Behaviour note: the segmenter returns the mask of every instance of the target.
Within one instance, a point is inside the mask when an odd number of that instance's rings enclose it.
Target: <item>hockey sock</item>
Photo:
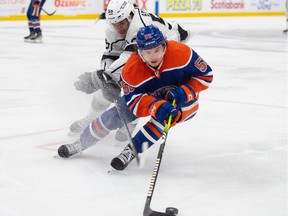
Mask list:
[[[142,153],[142,144],[144,143],[148,143],[148,148],[158,141],[162,136],[163,134],[163,129],[160,128],[153,123],[153,121],[149,121],[143,126],[133,138],[135,146],[136,149],[138,153]]]
[[[90,123],[88,127],[84,130],[80,137],[80,141],[82,145],[86,148],[87,148],[95,144],[109,134],[110,132],[111,131],[106,128],[105,128],[100,118],[97,118],[97,119]]]

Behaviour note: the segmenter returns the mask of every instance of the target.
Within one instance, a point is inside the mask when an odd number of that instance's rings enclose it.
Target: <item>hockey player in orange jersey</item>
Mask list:
[[[173,117],[172,125],[185,121],[193,117],[196,113],[198,109],[198,104],[199,92],[206,89],[212,81],[212,72],[210,66],[193,50],[190,47],[178,42],[166,41],[161,31],[156,26],[148,25],[139,29],[137,36],[137,43],[138,51],[132,53],[125,65],[120,78],[120,82],[115,82],[111,76],[107,73],[100,73],[106,77],[102,81],[103,89],[102,87],[103,96],[108,100],[117,104],[106,111],[99,117],[92,122],[81,134],[80,138],[70,144],[61,145],[58,149],[58,153],[60,157],[68,158],[94,145],[104,138],[113,130],[123,127],[125,118],[127,123],[134,121],[138,117],[152,116],[151,118],[137,133],[133,138],[133,142],[138,153],[142,153],[142,143],[148,143],[149,147],[158,141],[162,135],[165,122],[170,113]],[[111,166],[117,170],[123,170],[135,157],[135,156],[129,143],[120,154],[111,160]],[[124,96],[120,97],[120,84],[124,92]],[[171,103],[175,98],[177,106],[173,107]]]
[[[119,81],[122,69],[126,61],[134,50],[136,36],[139,28],[148,25],[153,24],[159,28],[167,39],[186,43],[191,37],[190,31],[184,29],[177,23],[173,21],[166,22],[168,21],[144,10],[133,6],[130,0],[111,0],[107,6],[106,19],[108,25],[105,30],[105,49],[101,61],[101,70],[111,74],[115,80]],[[91,106],[87,116],[74,122],[70,127],[71,135],[79,135],[90,123],[104,112],[109,107],[110,102],[104,99],[101,91],[102,85],[97,75],[97,71],[91,72],[86,72],[79,76],[79,80],[74,83],[77,90],[93,95]],[[119,141],[127,141],[126,132],[125,127],[118,130],[115,137]],[[133,128],[136,126],[135,123],[129,124],[129,128]]]
[[[173,41],[166,41],[162,33],[156,26],[150,25],[140,28],[137,35],[137,43],[138,51],[132,54],[124,66],[121,76],[121,85],[124,91],[126,102],[129,108],[135,116],[140,117],[151,116],[151,118],[133,138],[135,147],[138,153],[142,153],[142,143],[148,143],[149,147],[155,143],[162,137],[165,123],[169,115],[173,115],[172,125],[186,121],[194,117],[198,109],[198,103],[199,93],[209,87],[213,77],[211,68],[193,49],[186,45]],[[118,170],[123,170],[135,156],[129,143],[118,157],[114,158],[111,163],[112,167]],[[172,100],[176,100],[176,106],[172,105]]]

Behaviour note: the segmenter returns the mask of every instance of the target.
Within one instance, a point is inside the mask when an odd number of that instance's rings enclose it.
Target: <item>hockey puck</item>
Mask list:
[[[174,216],[178,214],[178,209],[174,207],[167,207],[166,209],[166,213],[169,214],[173,215],[171,214],[175,215]]]

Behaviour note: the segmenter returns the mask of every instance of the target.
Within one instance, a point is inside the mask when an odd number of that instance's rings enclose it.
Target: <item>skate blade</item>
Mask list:
[[[44,42],[41,40],[23,40],[26,42],[31,43],[40,44]]]
[[[84,153],[80,152],[78,153],[77,153],[73,155],[71,155],[71,156],[67,158],[63,157],[61,157],[57,154],[53,156],[53,158],[63,160],[74,159],[78,158],[82,158],[83,154]]]

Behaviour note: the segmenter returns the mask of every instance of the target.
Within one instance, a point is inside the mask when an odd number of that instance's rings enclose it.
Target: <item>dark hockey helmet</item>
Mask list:
[[[165,39],[162,33],[159,29],[159,28],[151,24],[152,25],[150,25],[143,27],[140,28],[137,34],[137,38],[136,40],[138,49],[141,50],[146,50],[154,48],[160,45],[165,45]]]

